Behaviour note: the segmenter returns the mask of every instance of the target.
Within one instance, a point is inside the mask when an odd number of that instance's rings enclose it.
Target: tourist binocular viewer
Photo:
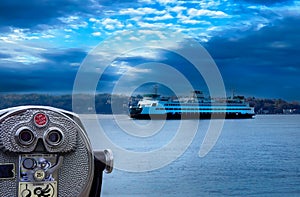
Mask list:
[[[0,196],[15,197],[78,197],[99,197],[101,192],[102,178],[103,171],[110,173],[113,168],[113,158],[111,150],[93,151],[87,134],[78,116],[71,112],[55,108],[42,106],[22,106],[0,110]]]

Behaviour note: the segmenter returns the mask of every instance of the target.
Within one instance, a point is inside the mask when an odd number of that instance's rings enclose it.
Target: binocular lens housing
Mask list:
[[[36,140],[36,136],[34,132],[29,128],[25,127],[23,127],[18,130],[17,131],[15,136],[18,143],[23,146],[28,146],[32,145],[35,140]],[[45,133],[44,137],[44,141],[50,146],[57,146],[61,144],[63,142],[64,138],[63,134],[61,130],[57,128],[51,128]]]
[[[32,144],[35,140],[36,137],[34,133],[28,128],[20,128],[16,133],[16,137],[19,143],[24,146],[28,146]]]
[[[63,134],[61,130],[57,128],[50,128],[46,133],[44,138],[47,144],[51,146],[56,146],[62,143],[64,138]]]

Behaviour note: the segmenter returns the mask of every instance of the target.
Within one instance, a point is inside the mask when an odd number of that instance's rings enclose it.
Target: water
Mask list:
[[[255,119],[235,120],[226,120],[221,134],[216,144],[210,152],[204,157],[199,157],[198,153],[210,120],[201,120],[197,134],[184,154],[168,165],[160,169],[144,172],[135,173],[116,169],[109,175],[105,174],[104,177],[102,196],[173,196],[171,197],[192,196],[300,196],[300,115],[265,115],[267,116],[259,115]],[[148,151],[155,150],[172,140],[180,121],[176,120],[166,121],[161,130],[150,137],[138,138],[130,136],[124,132],[113,119],[113,116],[99,116],[101,123],[110,139],[120,146],[132,151]],[[97,148],[101,141],[97,136],[96,128],[87,128],[94,148]],[[129,118],[121,118],[122,123],[126,125],[126,121],[130,122]],[[196,124],[198,120],[184,120],[189,122],[189,124]],[[140,120],[137,124],[150,124],[146,121]],[[158,121],[153,123],[160,125],[163,123]],[[139,165],[148,165],[145,163]],[[118,162],[117,156],[115,161]]]

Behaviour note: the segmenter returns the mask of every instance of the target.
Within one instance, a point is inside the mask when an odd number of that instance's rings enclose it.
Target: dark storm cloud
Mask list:
[[[8,0],[3,0],[0,4],[0,22],[2,25],[19,27],[22,28],[29,28],[35,26],[39,24],[43,24],[47,23],[56,17],[64,15],[65,10],[67,9],[69,5],[68,1],[48,0],[50,1],[44,0],[45,1],[35,0],[28,1],[18,0],[14,1]]]
[[[157,49],[151,48],[151,52],[155,52],[155,54],[160,54],[159,57],[154,58],[150,58],[147,53],[143,54],[137,54],[132,56],[120,57],[114,62],[114,66],[110,66],[106,68],[102,75],[98,84],[98,89],[101,90],[100,88],[105,84],[105,91],[112,92],[114,87],[114,83],[117,83],[122,86],[122,85],[130,87],[132,84],[136,85],[140,85],[140,91],[145,90],[148,88],[148,92],[153,90],[153,84],[144,84],[144,80],[148,79],[148,80],[152,82],[157,81],[161,81],[161,79],[165,79],[170,83],[179,83],[178,75],[176,75],[164,72],[166,69],[156,70],[155,65],[160,64],[165,65],[173,69],[177,70],[180,75],[186,79],[194,89],[199,89],[208,93],[208,89],[203,78],[201,74],[193,64],[182,56],[170,50],[158,48]],[[144,64],[148,64],[144,67],[148,70],[147,71],[143,71],[133,74],[134,70],[139,68],[139,66]],[[159,89],[160,93],[166,95],[170,95],[170,90],[162,87]],[[120,84],[119,79],[123,77],[125,72],[131,72],[131,75],[127,76],[122,83],[125,84]],[[183,88],[181,93],[184,92],[188,94],[190,93],[191,89]],[[122,66],[115,66],[118,65],[127,65],[122,68]],[[147,91],[143,92],[147,94]]]
[[[262,65],[270,66],[273,65],[282,67],[283,66],[292,65],[299,66],[299,58],[297,58],[300,52],[300,47],[299,49],[300,41],[299,36],[300,32],[300,28],[297,24],[300,22],[300,18],[288,18],[278,22],[274,26],[270,26],[263,28],[259,31],[251,32],[244,37],[239,39],[230,38],[224,39],[224,37],[220,38],[220,37],[213,38],[210,42],[206,44],[206,47],[214,58],[216,60],[220,60],[231,59],[229,60],[248,58],[254,58],[252,64],[253,66],[257,65],[261,66]]]
[[[114,1],[102,0],[98,1],[86,0],[81,1],[75,0],[1,0],[0,7],[0,29],[2,32],[9,31],[8,25],[9,26],[21,28],[33,28],[42,29],[44,25],[63,25],[63,22],[59,20],[59,17],[65,17],[74,15],[78,15],[82,16],[92,14],[102,14],[103,10],[104,10],[106,5],[109,6],[116,5],[120,6],[123,4],[128,3],[128,1]],[[134,3],[131,0],[130,3]]]
[[[12,55],[1,53],[0,54],[0,59],[6,58],[10,58],[11,56]]]
[[[29,69],[20,71],[19,69],[15,69],[16,67],[23,66],[21,63],[13,63],[14,67],[9,67],[13,64],[11,63],[6,63],[6,67],[0,67],[0,77],[1,79],[0,84],[0,88],[1,92],[15,92],[24,90],[33,89],[32,84],[28,84],[27,81],[28,80],[29,80],[30,73]]]
[[[64,91],[71,92],[72,90],[74,81],[79,65],[85,57],[86,53],[80,49],[59,50],[58,49],[41,55],[45,60],[45,62],[36,63],[29,66],[18,62],[5,63],[5,66],[0,65],[0,92],[48,92],[50,91],[55,92],[60,92]],[[78,66],[71,66],[74,62]]]
[[[225,39],[224,37],[215,38],[208,42],[205,46],[212,56],[221,70],[226,86],[233,86],[243,91],[243,89],[247,89],[248,93],[254,95],[293,98],[300,99],[299,87],[300,61],[299,57],[300,51],[300,41],[299,37],[300,33],[300,28],[298,25],[300,21],[300,18],[286,18],[286,19],[279,21],[272,26],[265,27],[257,31],[244,34],[243,38],[237,39],[229,38]]]
[[[86,52],[81,49],[68,49],[63,51],[61,50],[57,50],[56,52],[52,52],[46,53],[41,54],[42,57],[48,60],[51,65],[51,63],[58,64],[65,64],[68,66],[73,63],[81,63],[86,56],[87,54],[87,52]]]
[[[0,24],[4,27],[9,26],[23,28],[42,28],[38,25],[45,25],[43,24],[52,25],[62,24],[62,22],[57,18],[61,17],[65,17],[73,14],[75,15],[78,13],[89,13],[93,8],[91,1],[87,1],[65,0],[64,1],[58,0],[31,0],[27,1],[21,0],[2,0],[0,4]]]

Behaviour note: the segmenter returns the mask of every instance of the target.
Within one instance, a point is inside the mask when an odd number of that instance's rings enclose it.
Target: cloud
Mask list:
[[[95,16],[100,17],[104,16],[107,11],[111,8],[117,8],[122,7],[123,3],[128,5],[132,3],[136,5],[136,1],[117,1],[110,1],[102,0],[104,1],[90,0],[83,1],[71,0],[32,0],[28,1],[18,0],[10,1],[12,0],[2,0],[0,4],[0,27],[4,27],[29,28],[32,30],[41,31],[55,27],[62,27],[66,24],[72,24],[73,28],[75,29],[86,25],[86,21],[82,21],[82,17],[87,18],[93,18],[90,16]]]
[[[11,57],[11,55],[9,54],[4,53],[0,53],[0,59],[12,58]]]
[[[117,19],[106,18],[106,20],[105,18],[102,22],[102,24],[106,29],[110,30],[119,29],[124,27],[124,25]]]
[[[0,62],[0,75],[1,79],[0,84],[1,92],[67,92],[71,92],[78,67],[86,55],[87,53],[81,49],[69,49],[65,50],[57,49],[52,49],[51,51],[49,50],[40,54],[40,56],[44,61],[39,61],[28,65],[22,61],[14,61],[6,62],[5,64]]]
[[[45,59],[46,59],[49,64],[65,65],[64,68],[69,68],[70,64],[73,63],[81,63],[86,56],[87,54],[87,52],[86,52],[81,49],[72,48],[74,49],[58,50],[60,49],[54,50],[53,48],[50,52],[42,53],[41,56]],[[57,66],[54,67],[58,68]]]
[[[172,7],[170,6],[166,8],[169,10],[167,11],[176,12],[174,13],[179,13],[187,9],[187,7],[181,6],[176,6]]]
[[[125,62],[123,57],[122,59],[123,59],[122,61],[118,60],[114,61],[111,65],[111,66],[116,68],[118,70],[114,71],[115,76],[116,75],[121,75],[125,73],[129,73],[128,74],[132,80],[133,79],[137,77],[141,77],[145,74],[153,71],[149,68],[140,68],[132,66],[126,61]]]
[[[101,32],[93,32],[92,35],[95,36],[101,36]]]
[[[158,10],[153,8],[147,7],[143,7],[145,8],[136,8],[138,9],[131,8],[121,9],[119,12],[119,14],[124,15],[145,15],[150,14],[161,15],[166,13],[166,11],[164,10]]]
[[[156,0],[157,2],[164,5],[169,4],[174,4],[178,1],[176,0]]]
[[[188,13],[189,16],[192,17],[207,16],[215,18],[225,18],[230,16],[222,11],[216,11],[204,9],[199,9],[199,10],[194,8],[190,8],[187,13]]]
[[[25,1],[19,0],[12,1],[8,0],[2,0],[0,6],[0,24],[3,26],[10,26],[22,28],[30,28],[35,27],[42,24],[49,24],[53,22],[52,20],[56,20],[57,17],[63,16],[70,13],[72,7],[79,7],[79,3],[76,1],[67,0],[69,1],[51,0],[47,0],[42,2],[38,0]],[[83,4],[80,6],[84,6]]]
[[[74,29],[78,29],[87,27],[88,23],[81,18],[81,17],[73,15],[70,16],[57,18],[59,19],[57,20],[60,20],[64,25],[65,26],[67,25],[68,28]]]
[[[200,20],[191,19],[191,18],[184,15],[180,13],[180,14],[177,15],[177,17],[181,23],[186,24],[197,24],[201,23]]]
[[[11,63],[16,62],[23,63],[29,65],[34,64],[39,62],[43,62],[45,61],[40,55],[43,51],[44,53],[45,49],[34,45],[31,45],[24,43],[24,41],[18,38],[14,40],[10,37],[7,38],[11,38],[9,39],[6,38],[8,37],[3,38],[0,41],[0,54],[2,54],[2,58],[0,58],[0,66],[5,67]],[[10,64],[13,65],[15,64]]]
[[[213,47],[213,51],[217,52],[217,57],[229,57],[235,54],[246,56],[252,56],[257,57],[258,55],[263,57],[270,58],[277,58],[273,54],[277,52],[284,53],[288,53],[299,50],[298,45],[300,41],[297,37],[300,32],[300,28],[295,24],[298,24],[300,18],[287,18],[280,21],[278,21],[272,26],[266,26],[262,28],[258,31],[252,31],[244,32],[243,36],[239,38],[234,38],[235,32],[231,32],[228,30],[227,34],[233,36],[232,38],[216,37],[211,40],[208,44],[208,46]],[[227,45],[221,48],[217,47],[217,44]],[[290,55],[295,55],[295,53],[291,53]],[[227,50],[229,48],[232,50]]]
[[[151,4],[155,3],[151,0],[138,0],[138,2],[142,3]]]
[[[289,2],[289,0],[263,0],[265,1],[257,0],[242,0],[243,3],[244,2],[253,4],[254,2],[254,4],[269,5],[269,6],[272,5],[280,3]],[[240,2],[241,2],[241,1],[237,1]]]
[[[147,20],[154,21],[159,21],[164,20],[173,19],[173,15],[172,17],[169,13],[166,14],[161,16],[157,16],[149,18],[147,18]]]
[[[206,9],[211,8],[209,9],[215,8],[213,9],[218,8],[219,8],[220,4],[221,6],[221,1],[215,1],[207,0],[203,0],[199,2],[200,6],[202,9]]]
[[[221,70],[226,84],[229,86],[236,86],[239,90],[247,92],[248,95],[258,95],[262,97],[266,97],[295,98],[300,99],[300,95],[298,92],[299,84],[297,79],[300,74],[300,61],[298,57],[300,53],[300,41],[298,37],[300,33],[300,27],[296,25],[300,18],[287,18],[277,22],[272,26],[267,26],[262,28],[258,31],[245,32],[243,37],[237,38],[233,38],[215,37],[205,44],[205,46],[212,56]],[[287,90],[285,87],[289,87]]]
[[[1,80],[0,85],[1,89],[1,93],[15,93],[38,92],[62,92],[66,91],[70,92],[76,72],[72,73],[68,72],[56,72],[54,73],[49,71],[41,70],[40,71],[34,70],[35,71],[29,70],[22,70],[18,72],[18,70],[13,70],[18,73],[12,73],[11,70],[6,70],[1,67],[0,77],[5,80]]]

